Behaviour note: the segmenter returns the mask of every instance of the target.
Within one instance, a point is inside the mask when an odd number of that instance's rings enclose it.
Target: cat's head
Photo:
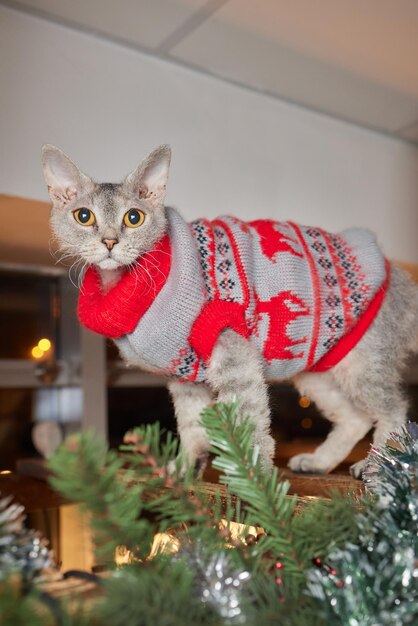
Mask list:
[[[53,205],[51,215],[51,226],[62,256],[76,257],[87,264],[94,265],[104,270],[112,270],[131,265],[139,257],[147,251],[162,237],[167,227],[164,203],[171,153],[169,146],[161,145],[139,164],[137,168],[120,183],[97,183],[82,172],[61,150],[47,143],[42,150],[43,171]]]

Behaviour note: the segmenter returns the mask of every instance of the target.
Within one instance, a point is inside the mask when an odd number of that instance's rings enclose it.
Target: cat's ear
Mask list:
[[[139,198],[147,200],[150,204],[156,207],[164,205],[171,155],[171,148],[167,145],[161,145],[152,152],[147,158],[143,160],[133,172],[126,177],[124,184],[132,190]]]
[[[91,191],[94,186],[93,180],[79,170],[79,169],[61,150],[50,144],[45,144],[42,149],[42,163],[45,180],[47,184],[50,197],[55,206],[63,208],[71,201],[82,194]]]

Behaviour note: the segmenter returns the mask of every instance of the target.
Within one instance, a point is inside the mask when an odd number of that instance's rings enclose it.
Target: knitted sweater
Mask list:
[[[187,224],[175,210],[167,208],[169,231],[153,250],[140,258],[135,272],[127,271],[108,293],[102,294],[97,270],[91,267],[86,272],[79,298],[78,313],[80,321],[89,329],[114,339],[127,361],[151,371],[175,377],[184,381],[205,382],[207,365],[220,332],[228,326],[256,345],[264,359],[266,377],[277,379],[286,379],[302,371],[323,371],[335,365],[354,347],[375,317],[383,300],[389,278],[388,266],[372,234],[364,230],[354,229],[335,235],[316,228],[268,220],[244,222],[233,217],[225,217],[212,221],[201,219]]]

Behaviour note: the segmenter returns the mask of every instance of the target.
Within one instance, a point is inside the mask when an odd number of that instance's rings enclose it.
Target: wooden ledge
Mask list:
[[[16,501],[23,505],[28,513],[36,511],[59,507],[69,503],[64,498],[50,487],[47,481],[49,473],[43,460],[37,459],[24,459],[19,463],[17,472],[0,476],[0,495],[13,495]],[[353,492],[360,494],[365,490],[362,482],[354,479],[346,473],[339,473],[323,475],[296,474],[287,469],[280,469],[281,476],[290,482],[289,495],[297,495],[301,504],[308,502],[310,498],[329,498],[332,491],[336,490],[343,494]],[[203,489],[211,497],[215,498],[215,494],[220,491],[221,498],[224,502],[226,495],[226,489],[224,485],[219,484],[219,473],[209,467],[204,476]]]

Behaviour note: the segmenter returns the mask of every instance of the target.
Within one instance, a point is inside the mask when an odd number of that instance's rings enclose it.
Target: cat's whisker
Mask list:
[[[75,288],[78,289],[78,284],[75,282],[74,281],[72,277],[72,270],[78,265],[79,261],[80,260],[77,260],[70,266],[68,274],[69,278],[70,281]]]
[[[158,251],[159,256],[160,255],[164,255],[171,256],[171,253],[168,252],[160,249]],[[150,255],[153,253],[150,251],[147,253],[146,254]]]
[[[59,251],[59,249],[58,247],[55,251],[52,246],[52,241],[49,241],[48,246],[48,248],[50,256],[56,260],[58,251]],[[57,260],[56,263],[58,262]]]
[[[138,276],[136,264],[136,261],[133,262],[129,263],[127,266],[130,271],[134,274],[135,278],[135,283],[134,290],[135,292],[138,284]]]
[[[148,257],[150,265],[156,269],[160,274],[164,279],[165,277],[154,257],[153,258],[152,253],[150,253]],[[151,260],[155,261],[154,264]]]
[[[85,260],[83,265],[79,272],[78,277],[78,287],[83,294],[83,279],[85,271],[86,266],[90,265],[89,264],[88,260]]]
[[[50,242],[49,249],[51,255],[55,260],[55,264],[62,263],[68,259],[72,259],[80,257],[80,252],[74,244],[65,240],[60,240],[60,245],[56,250],[52,249]]]
[[[137,278],[138,279],[142,274],[145,280],[146,280],[147,286],[147,291],[144,293],[148,293],[152,287],[152,281],[148,280],[151,278],[149,274],[145,269],[143,266],[139,265],[135,268],[135,274]]]
[[[149,293],[150,289],[151,291],[154,286],[155,288],[155,283],[149,271],[140,264],[137,264],[135,268],[135,273],[138,278],[140,276],[139,272],[142,272],[147,281],[148,290],[144,293]]]
[[[153,285],[155,282],[154,277],[152,275],[149,269],[145,269],[144,267],[144,269],[150,277],[152,281]],[[159,268],[156,265],[152,264],[151,264],[161,275],[162,277],[163,275],[163,274]]]
[[[68,259],[74,258],[74,254],[72,253],[64,253],[58,258],[56,258],[55,263],[56,265],[60,263],[62,263]]]
[[[68,276],[72,285],[77,289],[82,289],[81,285],[81,281],[83,274],[84,269],[89,262],[82,258],[78,258],[72,264],[68,272]],[[82,263],[83,265],[80,271],[79,267]],[[73,280],[73,272],[76,274]]]

